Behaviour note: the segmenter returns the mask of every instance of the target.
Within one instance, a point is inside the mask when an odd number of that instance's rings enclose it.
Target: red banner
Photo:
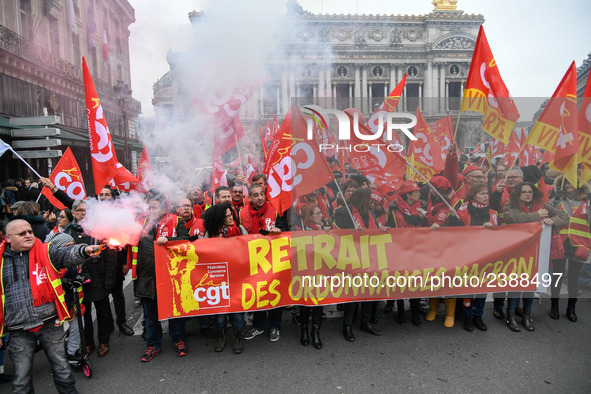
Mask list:
[[[495,227],[492,231],[477,227],[451,227],[434,232],[427,228],[411,228],[352,232],[348,230],[290,232],[274,236],[248,235],[229,238],[202,239],[193,242],[179,241],[155,247],[158,309],[160,320],[176,317],[261,310],[290,305],[323,305],[354,301],[444,296],[509,291],[535,291],[539,284],[549,287],[550,226],[543,231],[540,223],[526,223]]]

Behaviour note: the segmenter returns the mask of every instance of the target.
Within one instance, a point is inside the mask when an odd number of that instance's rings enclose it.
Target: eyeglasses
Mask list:
[[[75,212],[82,213],[86,213],[86,210],[84,209],[76,209]]]
[[[25,231],[18,233],[12,234],[8,234],[6,235],[13,236],[17,235],[23,237],[28,234],[28,235],[32,235],[35,233],[31,230],[25,230]]]
[[[516,179],[520,178],[520,176],[508,176],[507,179],[515,180]]]

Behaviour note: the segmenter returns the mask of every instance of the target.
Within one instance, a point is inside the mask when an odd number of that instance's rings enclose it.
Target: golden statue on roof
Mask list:
[[[457,9],[457,0],[433,0],[432,3],[435,6],[434,11],[453,11]]]

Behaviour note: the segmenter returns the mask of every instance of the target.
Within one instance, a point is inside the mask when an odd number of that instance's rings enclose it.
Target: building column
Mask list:
[[[367,104],[368,106],[367,100],[368,92],[367,73],[367,69],[364,65],[362,67],[361,73],[362,77],[361,98],[362,106],[361,110],[364,114],[368,112],[367,109]]]
[[[360,102],[361,93],[360,72],[360,66],[356,65],[354,67],[355,86],[354,87],[354,98],[359,99],[359,103]],[[355,106],[358,103],[354,103]]]
[[[336,82],[333,82],[332,85],[332,107],[335,108],[337,107],[337,88],[336,90],[337,85]]]
[[[318,103],[317,88],[317,84],[315,83],[313,83],[313,95],[312,93],[313,99],[313,103],[316,104]]]
[[[373,113],[373,93],[372,88],[373,84],[374,83],[370,82],[368,84],[368,113],[371,114]]]
[[[281,106],[282,110],[281,112],[282,114],[286,114],[288,110],[288,79],[287,70],[283,68],[282,75],[281,97]]]
[[[445,64],[441,64],[440,69],[440,81],[439,97],[438,102],[440,103],[439,106],[439,112],[441,113],[446,112],[445,103],[446,85],[445,80],[446,66]]]
[[[289,93],[288,100],[292,101],[291,100],[291,99],[297,96],[295,88],[295,78],[294,71],[292,68],[289,72]],[[291,107],[291,103],[289,103],[290,108]]]
[[[259,102],[259,115],[262,115],[264,112],[264,88],[262,87],[257,91]]]
[[[403,107],[402,111],[405,112],[407,111],[407,91],[406,86],[405,84],[403,91],[403,96],[404,98],[402,102],[403,106]]]
[[[351,82],[349,82],[349,103],[348,107],[351,108],[353,107],[353,83]]]
[[[418,102],[422,112],[423,110],[425,107],[423,99],[423,91],[424,87],[423,83],[419,82],[418,94],[419,98]]]
[[[392,90],[396,85],[397,83],[396,77],[397,79],[397,70],[396,66],[392,65],[390,68],[390,85]]]
[[[319,70],[318,90],[318,97],[321,99],[325,97],[325,84],[324,71],[321,67]]]
[[[425,93],[427,97],[427,102],[424,108],[424,113],[430,115],[431,113],[431,107],[429,102],[433,96],[433,64],[432,59],[428,59],[427,63],[427,67],[426,74],[424,79],[425,87]]]
[[[280,90],[280,86],[278,83],[276,86],[276,112],[277,114],[281,114],[281,99]]]
[[[449,81],[445,81],[445,112],[449,112]]]
[[[389,95],[388,84],[386,81],[384,84],[384,96],[385,100]]]
[[[404,112],[405,110],[406,93],[406,89],[403,89],[403,94],[396,111],[399,112]],[[395,80],[396,86],[402,80],[403,76],[403,72],[404,66],[400,64],[397,68],[396,73],[396,82]]]
[[[332,90],[332,83],[331,78],[332,76],[331,69],[327,69],[326,72],[326,96],[329,97],[333,97]]]

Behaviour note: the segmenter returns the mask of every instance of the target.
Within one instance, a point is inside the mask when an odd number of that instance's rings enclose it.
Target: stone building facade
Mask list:
[[[58,115],[61,120],[61,146],[57,148],[63,151],[70,146],[84,174],[87,186],[92,187],[92,173],[88,137],[82,69],[82,55],[86,59],[101,101],[113,140],[119,161],[131,170],[135,170],[141,153],[141,146],[136,137],[135,127],[137,117],[141,110],[140,103],[132,97],[130,88],[131,82],[129,52],[129,25],[135,21],[135,12],[127,0],[17,0],[1,2],[0,13],[0,134],[4,142],[12,143],[9,118],[41,116],[46,108],[49,115]],[[0,179],[28,175],[26,167],[6,153],[0,160]],[[50,168],[57,163],[58,158],[50,159],[30,159],[30,164],[42,175],[47,176]]]

